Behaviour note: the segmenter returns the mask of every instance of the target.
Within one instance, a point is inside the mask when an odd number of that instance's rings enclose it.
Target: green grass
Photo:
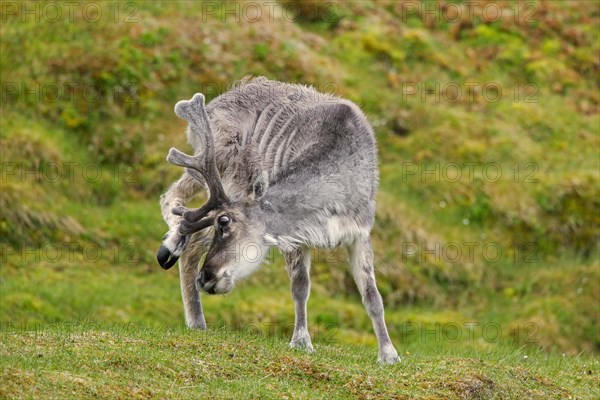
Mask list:
[[[0,69],[3,88],[0,124],[1,189],[0,194],[0,310],[3,376],[0,397],[45,397],[115,397],[197,397],[202,391],[227,398],[252,393],[259,397],[336,397],[505,398],[597,398],[600,343],[600,260],[600,179],[597,150],[600,144],[599,83],[600,13],[596,2],[533,2],[536,21],[487,21],[476,15],[471,24],[425,21],[416,12],[404,16],[399,2],[338,2],[325,21],[309,13],[316,8],[309,0],[298,3],[305,14],[293,21],[278,18],[240,25],[220,7],[214,17],[203,19],[201,2],[124,2],[115,23],[113,3],[101,1],[102,19],[92,23],[75,10],[76,19],[53,24],[27,15],[4,15],[0,31]],[[282,258],[278,253],[254,276],[226,296],[202,297],[210,330],[204,334],[184,331],[177,270],[164,272],[156,265],[155,252],[166,229],[158,208],[158,198],[182,171],[164,161],[169,147],[186,148],[183,123],[172,112],[173,103],[202,90],[210,100],[246,74],[313,85],[360,103],[374,126],[379,146],[381,180],[373,238],[378,284],[384,298],[390,335],[403,357],[402,365],[386,370],[375,365],[375,338],[341,251],[314,256],[308,318],[320,353],[310,356],[285,349],[293,320],[293,306]],[[463,96],[457,101],[425,92],[439,84],[463,88]],[[492,83],[503,92],[498,101],[488,101],[479,89]],[[88,321],[77,329],[77,343],[65,330],[70,321]],[[37,336],[9,327],[39,323]],[[496,180],[484,174],[489,166],[498,166],[503,175]],[[43,85],[58,85],[63,95],[56,98]],[[503,251],[498,259],[483,251],[486,245]],[[462,175],[457,179],[444,174],[455,164]],[[242,332],[248,325],[264,337]],[[51,179],[56,167],[63,168],[59,179]],[[123,21],[134,10],[134,22]],[[36,2],[22,2],[30,10]],[[416,84],[417,94],[406,92]],[[130,322],[136,329],[123,331]]]
[[[246,330],[212,329],[206,332],[188,332],[180,327],[154,328],[132,324],[98,324],[90,321],[77,323],[22,327],[3,326],[1,349],[4,365],[0,395],[9,398],[23,397],[174,398],[216,397],[221,398],[433,398],[462,399],[548,398],[553,399],[576,398],[597,398],[600,369],[599,360],[580,356],[552,355],[543,352],[518,349],[500,349],[484,353],[461,350],[438,350],[429,346],[412,345],[402,354],[403,360],[399,365],[383,367],[375,363],[375,348],[316,342],[316,353],[310,355],[287,349],[285,340],[277,336]]]

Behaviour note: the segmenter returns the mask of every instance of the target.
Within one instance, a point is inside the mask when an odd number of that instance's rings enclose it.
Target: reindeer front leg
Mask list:
[[[171,268],[181,256],[179,267],[181,290],[184,308],[186,324],[189,328],[206,329],[206,324],[198,291],[195,285],[198,264],[203,253],[201,235],[181,235],[180,226],[183,219],[180,215],[173,214],[173,210],[186,204],[202,188],[202,184],[185,171],[183,176],[170,187],[166,193],[161,196],[160,201],[162,215],[169,228],[157,255],[158,261],[164,269]]]
[[[206,324],[200,297],[199,292],[196,286],[196,281],[198,274],[198,266],[203,254],[207,249],[201,237],[201,232],[191,236],[190,242],[182,254],[179,264],[181,290],[185,316],[186,325],[191,329],[206,329]]]
[[[286,266],[291,282],[291,290],[295,308],[295,322],[293,336],[289,347],[306,349],[309,353],[314,351],[307,325],[307,303],[310,291],[310,279],[309,275],[310,267],[310,249],[302,248],[293,251],[284,253],[286,262]]]

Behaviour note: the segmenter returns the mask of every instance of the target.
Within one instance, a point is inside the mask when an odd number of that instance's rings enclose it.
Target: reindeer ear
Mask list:
[[[263,197],[266,193],[268,189],[269,185],[269,179],[267,171],[263,171],[257,178],[253,184],[253,195],[252,195],[254,200],[258,200]]]

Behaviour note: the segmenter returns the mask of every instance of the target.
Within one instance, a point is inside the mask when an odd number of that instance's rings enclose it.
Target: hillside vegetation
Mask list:
[[[58,18],[45,2],[2,2],[0,71],[2,80],[0,230],[3,397],[26,397],[50,386],[87,398],[91,380],[99,397],[191,397],[200,388],[229,397],[246,390],[300,398],[310,390],[322,397],[387,397],[391,393],[435,398],[592,397],[598,396],[600,336],[600,270],[598,250],[600,235],[599,113],[600,95],[600,7],[593,1],[476,2],[474,8],[462,2],[331,1],[231,2],[100,2],[91,7],[53,3],[63,12]],[[293,322],[293,307],[282,256],[275,251],[259,272],[226,296],[202,297],[207,320],[216,330],[200,334],[184,332],[177,271],[161,271],[154,258],[165,230],[157,199],[182,172],[164,160],[170,146],[186,149],[183,123],[172,111],[175,102],[202,91],[211,100],[245,75],[302,83],[351,99],[364,109],[375,129],[379,146],[381,182],[373,237],[378,283],[384,299],[390,334],[404,360],[392,373],[375,366],[375,338],[341,251],[315,252],[308,313],[311,329],[324,336],[315,357],[284,350]],[[100,324],[82,328],[67,348],[54,348],[64,332],[45,328],[83,320]],[[139,328],[121,338],[120,328],[130,323]],[[245,329],[271,337],[253,342]],[[255,383],[243,383],[237,375],[249,374]],[[196,381],[210,375],[207,386]],[[19,382],[34,385],[29,393]]]
[[[526,398],[533,399],[597,398],[599,363],[588,357],[571,357],[506,349],[486,354],[469,351],[432,351],[426,346],[413,347],[400,365],[380,366],[373,362],[372,349],[356,346],[344,346],[325,341],[317,344],[317,353],[311,355],[288,349],[280,338],[249,331],[232,331],[224,326],[208,332],[191,332],[180,329],[150,328],[131,325],[98,324],[89,321],[78,324],[56,324],[24,333],[20,330],[7,329],[3,332],[2,355],[5,361],[0,392],[1,398],[176,398],[180,399],[219,398],[374,399],[407,399],[411,398],[476,399]]]

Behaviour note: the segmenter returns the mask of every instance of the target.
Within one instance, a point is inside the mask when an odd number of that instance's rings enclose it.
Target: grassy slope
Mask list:
[[[54,325],[27,332],[11,329],[4,331],[1,350],[5,365],[0,396],[13,397],[88,397],[111,398],[190,398],[207,397],[228,398],[313,398],[346,399],[350,397],[363,398],[459,398],[482,399],[507,398],[597,398],[600,363],[594,359],[509,349],[488,353],[453,350],[441,351],[428,347],[412,347],[404,354],[402,363],[392,367],[384,367],[373,364],[373,349],[317,343],[317,353],[309,356],[286,348],[285,343],[276,337],[248,332],[213,329],[210,333],[192,333],[175,328],[153,329],[132,325],[99,325],[90,322],[77,325]]]
[[[381,287],[393,341],[415,356],[399,368],[412,390],[448,390],[458,396],[469,393],[470,381],[481,390],[495,390],[499,397],[514,397],[528,390],[566,391],[581,396],[598,381],[597,356],[569,357],[569,364],[560,364],[561,357],[537,352],[538,347],[556,354],[596,354],[600,345],[598,308],[600,293],[597,248],[599,217],[597,156],[598,140],[598,82],[598,8],[591,2],[572,5],[555,2],[540,3],[535,24],[475,20],[474,24],[427,23],[414,16],[398,25],[399,8],[362,1],[339,6],[330,22],[269,20],[243,25],[212,18],[199,25],[200,9],[194,2],[154,4],[140,1],[136,24],[113,23],[109,9],[97,24],[78,19],[75,23],[53,24],[11,19],[2,24],[2,81],[29,85],[52,83],[65,88],[74,82],[102,94],[93,101],[78,89],[56,101],[24,94],[8,95],[3,102],[0,129],[2,167],[15,163],[18,175],[3,173],[0,197],[2,254],[0,310],[3,322],[16,323],[74,321],[85,317],[101,323],[145,323],[154,328],[180,326],[182,318],[176,271],[162,272],[155,266],[154,253],[165,228],[157,209],[157,197],[181,172],[163,162],[166,150],[173,145],[185,148],[182,123],[168,111],[181,94],[201,90],[213,97],[246,73],[308,83],[353,99],[365,108],[376,129],[381,154],[381,187],[374,239]],[[374,334],[339,253],[326,254],[313,267],[313,291],[309,306],[310,326],[335,334],[338,352],[347,352],[348,361],[337,364],[326,354],[316,356],[326,370],[334,365],[353,365],[354,345],[368,345],[367,358],[357,366],[372,369]],[[229,296],[204,298],[208,323],[223,323],[231,329],[251,325],[267,331],[275,323],[279,337],[289,337],[293,311],[280,255]],[[505,96],[499,101],[421,101],[418,96],[402,96],[402,83],[499,82],[506,92],[514,85],[536,85],[536,102],[529,103]],[[500,260],[489,262],[479,251],[454,261],[422,252],[408,258],[402,248],[408,243],[431,247],[451,243],[497,243],[505,253]],[[26,346],[25,337],[3,333],[3,363],[10,383],[24,378],[47,383],[37,364],[17,361]],[[422,170],[451,163],[476,162],[476,177],[455,181],[406,175],[405,162]],[[519,392],[508,394],[511,373],[524,375],[521,357],[536,353],[541,380],[525,376]],[[426,377],[435,381],[420,386],[418,367],[426,371],[447,360],[447,351],[467,370]],[[50,180],[52,166],[78,162],[73,179]],[[57,351],[56,363],[43,369],[66,372],[54,379],[69,379],[69,352]],[[536,181],[514,180],[510,166],[534,164]],[[495,162],[506,172],[497,183],[483,178],[481,168]],[[276,340],[272,353],[280,366],[295,362],[280,352],[284,341]],[[501,368],[477,367],[470,357],[504,361]],[[463,336],[456,342],[447,338],[440,329],[459,325]],[[306,381],[278,378],[276,389],[289,385],[301,391]],[[100,179],[84,179],[82,167],[101,167]],[[233,347],[236,339],[221,333],[203,338],[211,344],[220,337]],[[129,353],[124,362],[143,367],[146,360]],[[375,383],[389,386],[385,372],[374,369]],[[463,324],[479,323],[471,340]],[[94,355],[93,343],[82,342],[82,351]],[[489,326],[501,329],[497,338],[482,330]],[[496,386],[476,382],[477,376],[488,377]],[[75,380],[57,390],[78,390]],[[191,339],[179,332],[176,340],[191,344]],[[50,245],[62,249],[55,260]],[[215,378],[237,382],[233,374]],[[357,395],[369,385],[359,380]],[[135,88],[135,94],[118,92],[123,88]],[[7,395],[20,389],[6,384]],[[100,257],[83,250],[101,249]],[[522,255],[533,247],[535,258]],[[591,365],[592,378],[582,377]],[[263,378],[264,367],[252,371]],[[158,372],[145,368],[149,377]],[[184,362],[176,357],[168,363]]]

